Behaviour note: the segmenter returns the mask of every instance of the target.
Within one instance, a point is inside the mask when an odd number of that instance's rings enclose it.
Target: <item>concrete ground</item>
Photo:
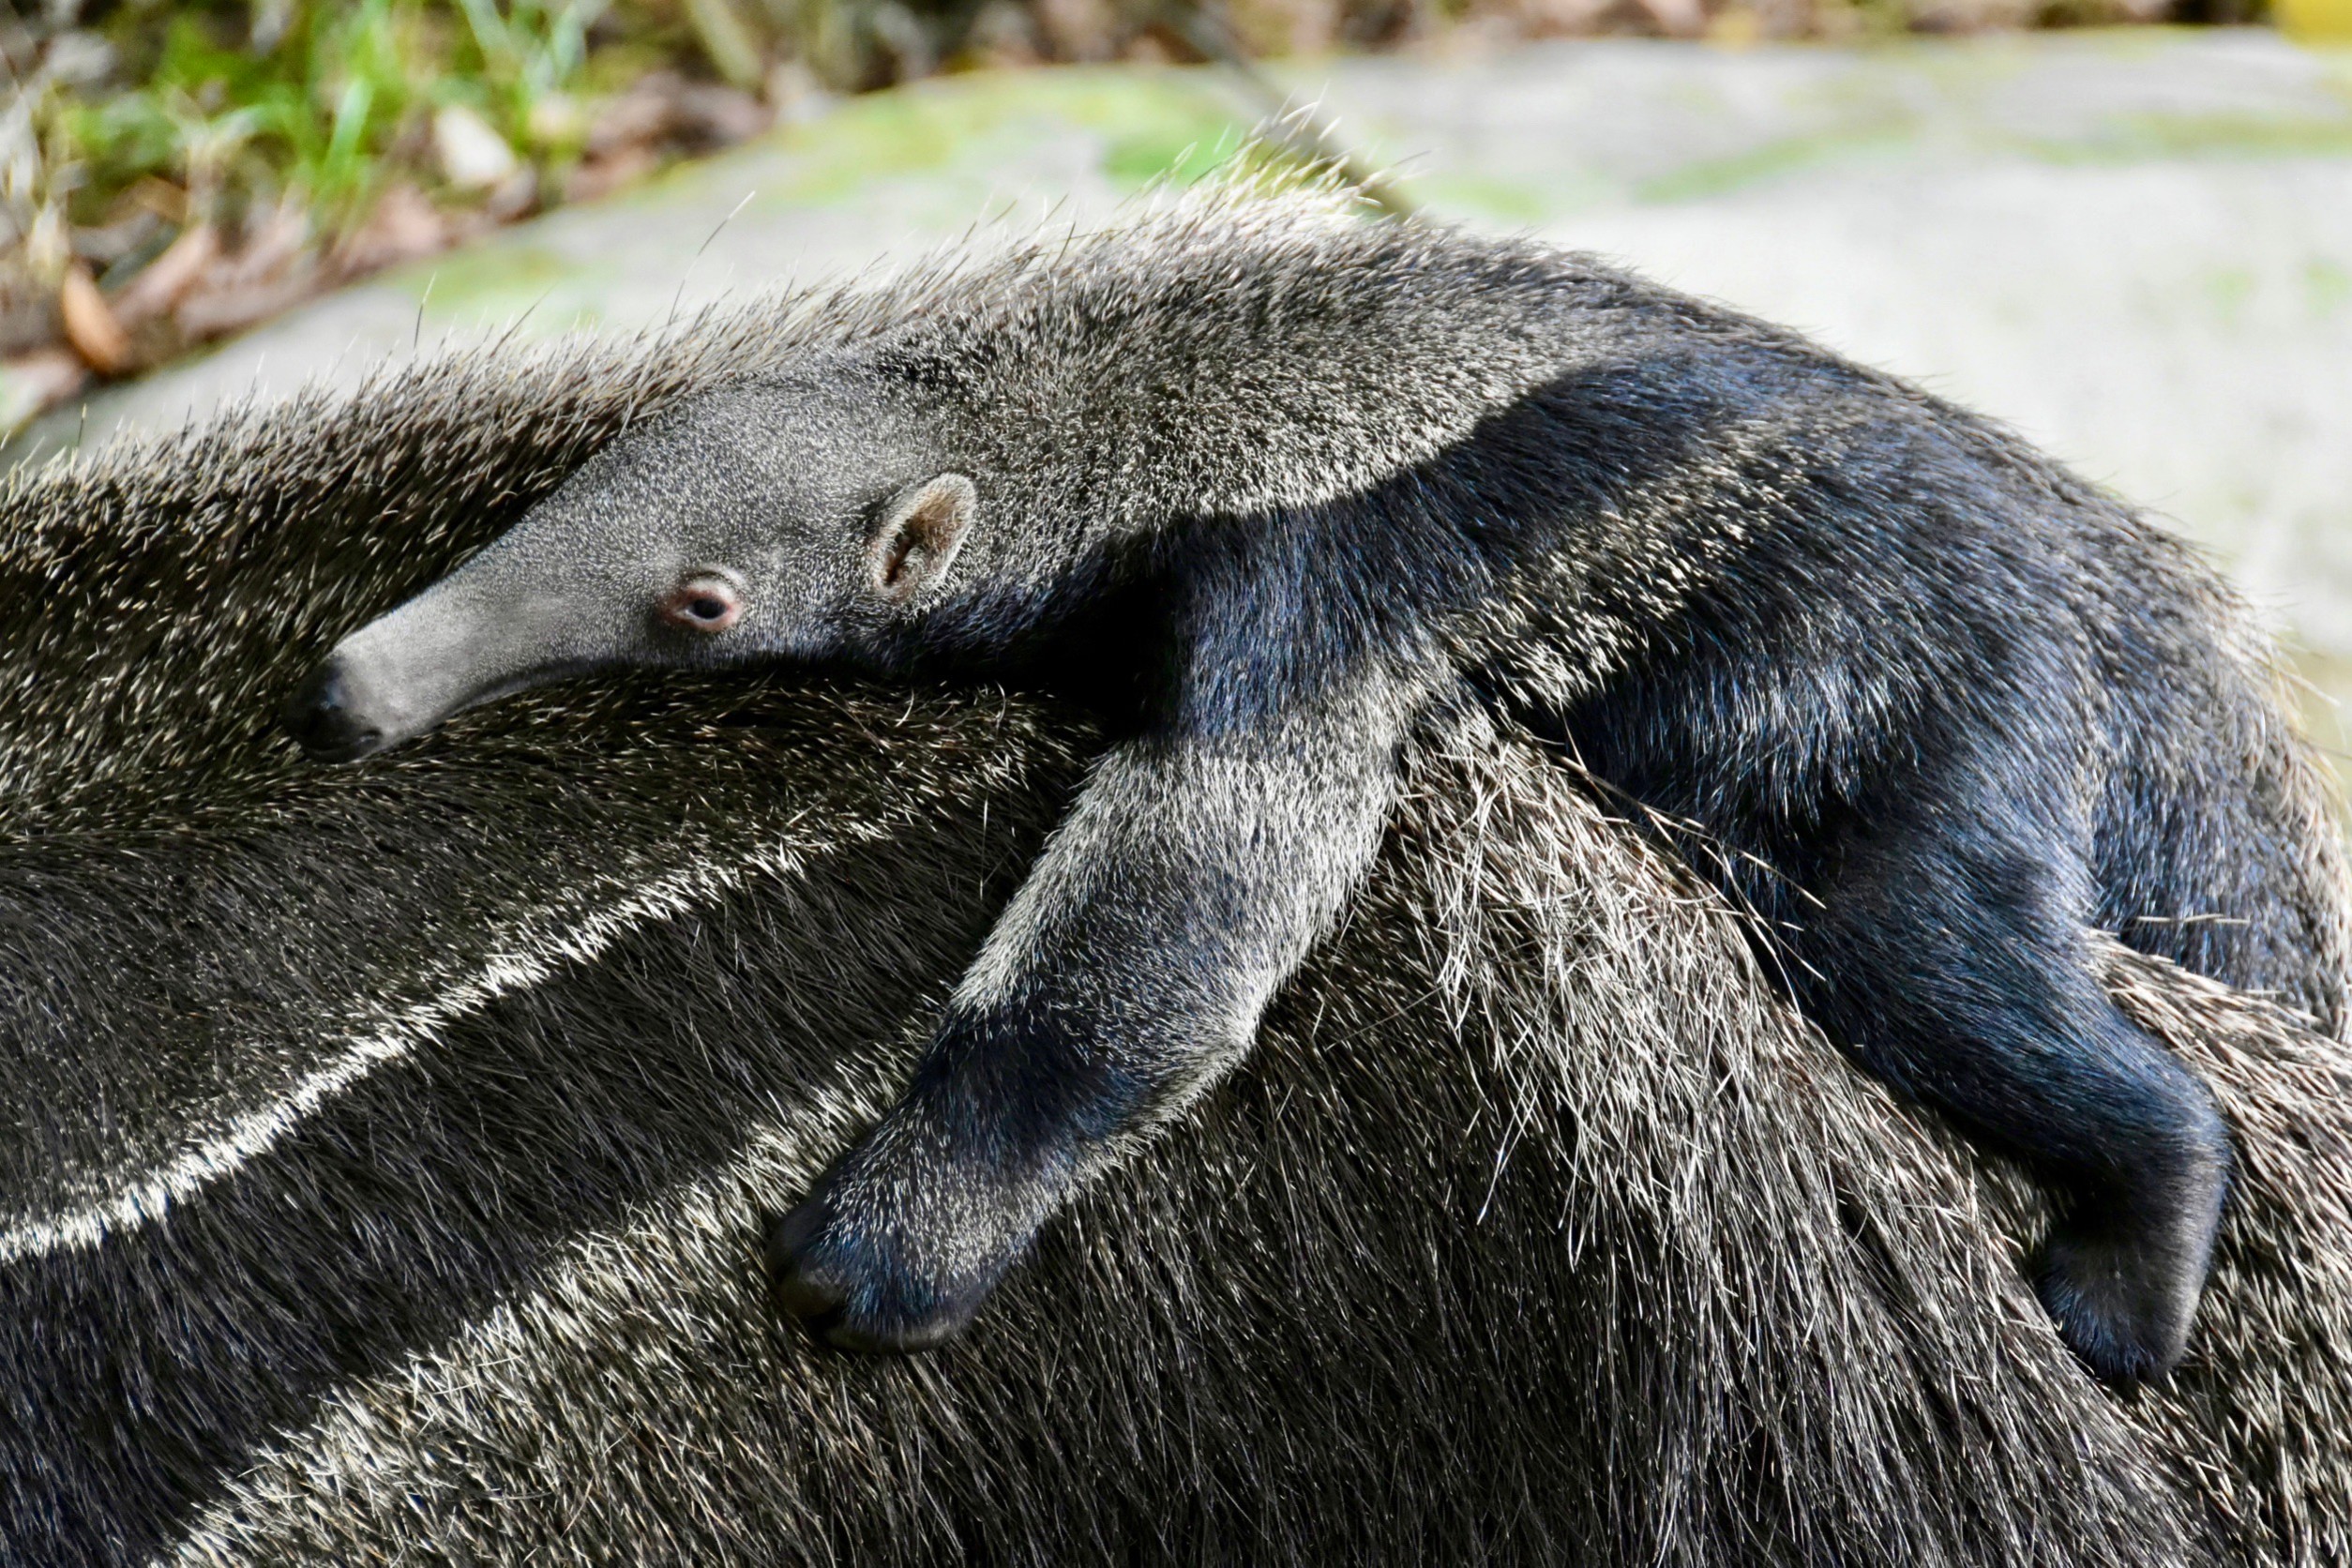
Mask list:
[[[1620,40],[1484,50],[1469,39],[1429,53],[1288,67],[1280,76],[1430,208],[1478,225],[1537,232],[1785,323],[2007,420],[2085,472],[2161,511],[2218,554],[2299,645],[2317,686],[2352,696],[2352,53],[2303,51],[2266,32],[2141,30],[1841,47],[1722,48]],[[638,330],[710,301],[912,255],[1007,212],[1104,213],[1158,172],[1201,170],[1258,117],[1259,104],[1214,69],[1118,68],[950,77],[852,101],[611,201],[556,212],[476,247],[325,298],[203,359],[100,396],[16,442],[20,455],[171,425],[236,396],[277,398],[314,375],[350,383],[378,365],[486,334]],[[2322,739],[2342,745],[2333,712],[2314,700]]]

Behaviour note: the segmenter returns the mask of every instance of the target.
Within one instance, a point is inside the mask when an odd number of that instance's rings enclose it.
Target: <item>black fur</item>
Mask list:
[[[1418,226],[1348,229],[1280,213],[1127,234],[882,333],[682,408],[611,449],[473,567],[347,642],[320,680],[362,695],[298,702],[297,724],[399,739],[450,707],[556,671],[686,658],[824,657],[896,676],[1018,679],[1091,691],[1114,740],[1074,815],[949,1008],[899,1108],[769,1236],[780,1304],[845,1346],[929,1346],[960,1327],[1060,1202],[1244,1053],[1265,1005],[1369,864],[1408,732],[1470,700],[1500,703],[1658,823],[1756,917],[1756,941],[1796,1003],[1875,1071],[2049,1181],[2062,1215],[2034,1267],[2061,1332],[2101,1375],[2123,1381],[2167,1371],[2183,1352],[2229,1179],[2229,1141],[2207,1090],[2103,994],[2088,956],[2094,929],[2342,1026],[2346,969],[2334,836],[2263,654],[2216,579],[2127,509],[1976,418],[1784,333],[1577,259]],[[724,639],[666,642],[635,630],[681,571],[723,573],[753,607]],[[851,585],[866,553],[897,553],[945,487],[978,503],[938,535],[930,577],[879,597]],[[1370,432],[1311,460],[1252,451],[1252,416]],[[1189,436],[1208,454],[1198,489],[1151,470]],[[520,640],[497,629],[525,607],[561,604]],[[1014,421],[1058,430],[1068,450],[1038,445]]]
[[[696,324],[667,344],[423,365],[336,406],[315,401],[8,482],[0,503],[0,1563],[39,1565],[585,1564],[1603,1562],[2156,1568],[2352,1559],[2352,1085],[2344,1047],[2160,962],[2102,949],[2109,988],[2217,1088],[2245,1159],[2192,1354],[2164,1385],[2111,1395],[2082,1375],[2020,1285],[2016,1249],[2047,1223],[2036,1191],[1851,1070],[1770,996],[1728,912],[1518,736],[1470,720],[1411,738],[1401,796],[1369,880],[1268,1013],[1250,1066],[1077,1201],[966,1336],[922,1359],[831,1356],[771,1320],[751,1232],[893,1103],[930,1022],[1075,794],[1102,738],[1027,701],[709,674],[607,680],[501,704],[357,770],[306,769],[255,717],[334,634],[440,578],[649,415],[872,321],[864,299],[807,301]],[[386,1038],[400,1046],[304,1108],[291,1090]],[[236,1158],[201,1158],[241,1116],[286,1115]]]

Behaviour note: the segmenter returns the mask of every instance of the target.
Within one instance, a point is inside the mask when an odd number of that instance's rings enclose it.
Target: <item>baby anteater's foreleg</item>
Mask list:
[[[2231,1167],[2228,1135],[2207,1089],[2159,1043],[2116,1008],[2092,975],[2077,890],[2084,879],[2067,877],[2062,854],[1963,837],[1940,841],[1905,835],[1856,847],[1821,913],[1794,943],[1814,1013],[1893,1083],[1950,1111],[1968,1131],[2028,1161],[2054,1191],[2060,1218],[2032,1267],[2037,1287],[2063,1338],[2098,1376],[2128,1383],[2169,1370],[2180,1357],[2209,1268]]]
[[[1153,734],[1108,753],[957,988],[902,1101],[767,1233],[772,1279],[779,1305],[833,1343],[858,1349],[914,1349],[959,1329],[1048,1214],[1123,1143],[1195,1097],[1247,1049],[1269,998],[1331,921],[1370,861],[1395,787],[1394,739],[1384,725],[1318,723],[1304,717],[1215,736]]]

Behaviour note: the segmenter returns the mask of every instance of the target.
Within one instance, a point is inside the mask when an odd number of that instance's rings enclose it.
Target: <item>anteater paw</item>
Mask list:
[[[2169,1373],[2181,1358],[2205,1276],[2205,1256],[2182,1257],[2181,1249],[2104,1232],[2060,1229],[2046,1242],[2035,1272],[2039,1293],[2065,1342],[2098,1378],[2124,1387]]]
[[[771,1296],[778,1308],[821,1342],[841,1349],[867,1352],[908,1352],[930,1349],[956,1335],[970,1322],[1003,1268],[991,1268],[953,1280],[913,1263],[917,1249],[895,1227],[845,1215],[822,1189],[786,1214],[766,1222],[764,1245]]]

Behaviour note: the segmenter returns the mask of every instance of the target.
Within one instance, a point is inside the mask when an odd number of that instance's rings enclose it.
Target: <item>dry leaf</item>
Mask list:
[[[1700,0],[1639,0],[1641,9],[1647,13],[1662,33],[1670,38],[1696,38],[1704,32],[1707,18]]]
[[[208,223],[201,223],[186,230],[117,294],[113,303],[113,315],[125,329],[134,329],[146,321],[169,312],[219,257],[220,248],[217,231]]]
[[[364,224],[339,246],[333,261],[339,276],[356,276],[442,250],[452,241],[452,225],[416,187],[405,183],[393,186],[375,204]]]
[[[62,324],[68,340],[87,365],[103,375],[117,374],[128,365],[131,349],[129,338],[85,267],[77,264],[67,271],[61,287],[59,302]]]

